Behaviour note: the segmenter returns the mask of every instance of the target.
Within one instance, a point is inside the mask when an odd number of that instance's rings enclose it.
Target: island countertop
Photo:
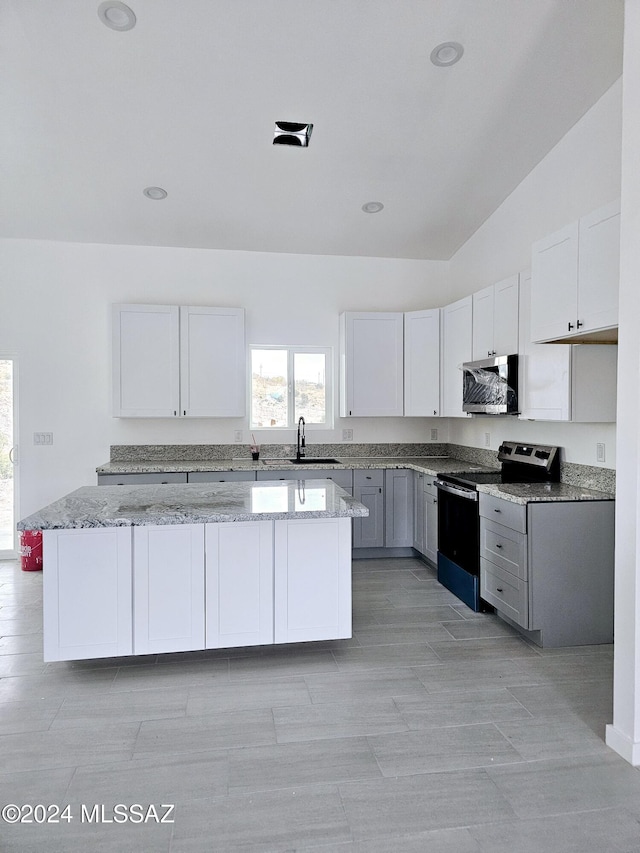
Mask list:
[[[206,523],[309,518],[366,517],[369,510],[332,481],[322,479],[301,481],[293,480],[275,481],[193,484],[178,484],[82,487],[18,522],[18,530],[37,530]]]

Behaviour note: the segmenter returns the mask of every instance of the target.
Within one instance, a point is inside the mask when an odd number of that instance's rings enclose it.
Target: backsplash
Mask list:
[[[365,444],[347,443],[319,444],[315,442],[305,448],[307,457],[358,458],[394,458],[449,457],[493,468],[499,467],[497,451],[454,444],[414,443],[373,443]],[[250,446],[242,444],[224,444],[220,445],[112,445],[110,449],[110,461],[121,463],[168,462],[213,461],[250,458]],[[580,487],[615,493],[616,473],[614,469],[604,468],[561,461],[561,482]],[[260,453],[262,459],[285,459],[295,457],[296,444],[261,444]]]
[[[251,459],[249,444],[225,444],[223,445],[115,445],[110,447],[110,462],[189,461],[232,459]],[[305,452],[307,457],[326,457],[351,458],[374,457],[386,458],[392,457],[450,456],[448,444],[422,443],[399,443],[369,444],[343,443],[323,444],[315,443],[306,445]],[[262,459],[283,459],[295,456],[296,443],[289,444],[260,444],[260,454]]]

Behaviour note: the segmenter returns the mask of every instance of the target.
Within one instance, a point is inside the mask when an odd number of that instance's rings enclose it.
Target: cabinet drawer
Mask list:
[[[480,523],[480,556],[523,580],[528,580],[527,563],[527,535],[482,517]]]
[[[128,485],[151,484],[187,483],[187,474],[183,472],[169,473],[164,473],[109,474],[98,474],[98,485]]]
[[[298,465],[293,465],[287,469],[278,469],[258,471],[256,477],[258,481],[269,480],[297,480],[330,479],[350,494],[353,494],[352,471],[349,469],[313,469]]]
[[[423,490],[425,494],[437,499],[438,494],[437,489],[434,484],[435,477],[432,475],[424,475],[423,484]]]
[[[269,480],[295,480],[302,479],[292,466],[291,468],[285,470],[281,469],[269,469],[264,471],[260,470],[256,472],[256,478],[258,481]]]
[[[257,475],[252,471],[203,471],[199,472],[188,472],[188,483],[194,483],[234,482],[245,481],[255,481]]]
[[[527,504],[519,504],[482,493],[479,493],[479,510],[480,516],[493,520],[495,522],[523,533],[527,532],[526,520]]]
[[[369,486],[384,487],[384,477],[385,473],[384,469],[369,469],[361,470],[354,470],[353,477],[354,486]]]
[[[480,596],[503,614],[525,629],[529,629],[528,583],[501,569],[481,557],[480,576]]]
[[[352,495],[353,487],[353,478],[351,470],[337,469],[324,469],[313,471],[314,470],[307,471],[306,479],[329,479]]]

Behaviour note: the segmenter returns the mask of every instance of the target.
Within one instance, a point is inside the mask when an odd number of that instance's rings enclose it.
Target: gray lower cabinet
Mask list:
[[[384,530],[385,517],[384,512],[384,470],[380,469],[354,470],[353,475],[353,496],[368,508],[370,516],[353,519],[353,548],[383,547],[385,543]]]
[[[437,563],[438,538],[438,493],[436,488],[433,483],[434,477],[425,475],[424,482],[424,504],[425,526],[425,549],[423,553],[432,563]]]
[[[238,482],[251,481],[256,481],[256,472],[252,471],[199,471],[197,472],[188,472],[188,483]]]
[[[385,503],[385,547],[412,547],[414,539],[413,521],[414,489],[413,481],[414,471],[406,469],[391,469],[385,471],[385,485],[384,489]]]
[[[436,564],[437,559],[437,541],[438,537],[437,518],[437,490],[433,484],[434,476],[415,472],[414,476],[413,505],[413,547],[420,553]]]
[[[114,474],[99,473],[97,476],[98,485],[133,485],[156,484],[181,483],[187,483],[187,472],[171,473],[164,472],[162,473],[136,473]]]
[[[555,647],[612,643],[613,636],[614,501],[533,502],[521,505],[480,493],[480,521],[481,597],[514,624],[531,633],[532,639],[543,647]]]
[[[425,487],[425,474],[418,472],[414,472],[414,480],[413,484],[414,490],[413,515],[413,547],[420,553],[424,555],[426,548],[426,526]]]

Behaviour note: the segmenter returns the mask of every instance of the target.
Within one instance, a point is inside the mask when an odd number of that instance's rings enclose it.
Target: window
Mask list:
[[[304,417],[306,424],[318,427],[333,428],[332,395],[332,361],[330,348],[287,347],[251,347],[251,417],[250,425],[252,429],[273,429],[294,428],[300,416]]]

